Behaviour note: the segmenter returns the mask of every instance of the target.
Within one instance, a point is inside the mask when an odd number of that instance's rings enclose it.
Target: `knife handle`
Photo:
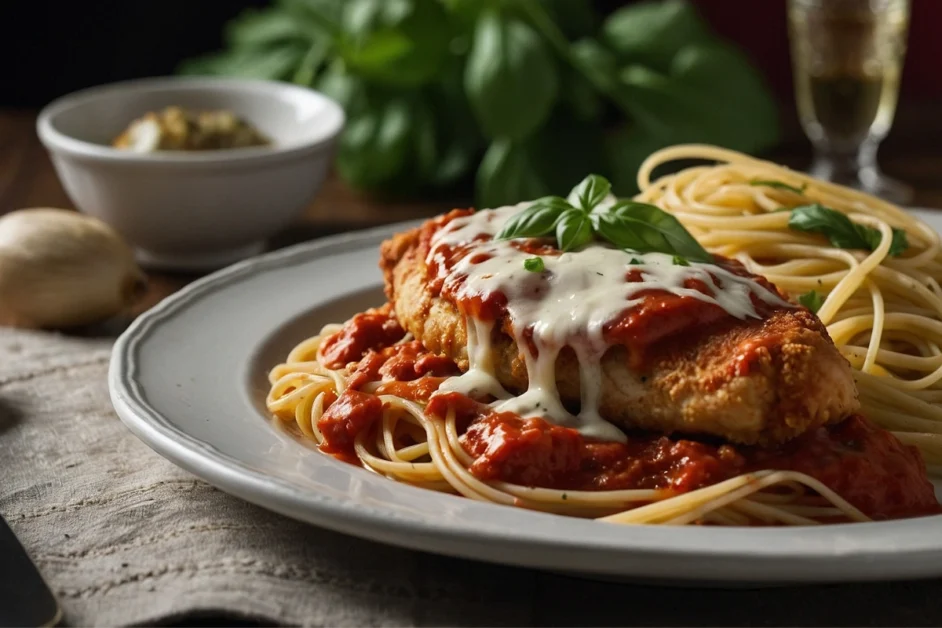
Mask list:
[[[57,601],[37,568],[5,520],[0,515],[0,627],[27,626],[54,626],[59,623],[62,613]]]

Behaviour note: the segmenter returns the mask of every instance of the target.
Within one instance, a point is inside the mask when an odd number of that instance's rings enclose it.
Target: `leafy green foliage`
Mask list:
[[[873,251],[881,244],[882,236],[881,232],[875,228],[853,222],[843,213],[817,203],[793,208],[789,218],[789,228],[798,231],[823,234],[834,247],[846,249],[859,249]],[[906,232],[893,227],[889,255],[898,256],[909,247]]]
[[[357,187],[370,189],[402,173],[411,148],[410,141],[416,125],[416,114],[409,102],[401,98],[393,98],[374,104],[349,119],[347,131],[341,138],[338,155],[338,169],[343,177]]]
[[[623,70],[620,77],[627,94],[627,107],[644,130],[651,135],[672,143],[689,141],[721,144],[732,149],[750,152],[775,142],[778,134],[776,105],[761,80],[741,54],[726,47],[714,44],[694,44],[684,48],[675,57],[669,74],[663,74],[642,65],[630,65]],[[730,94],[736,94],[734,106],[730,106]]]
[[[791,192],[798,195],[802,195],[807,186],[806,184],[799,188],[780,181],[772,180],[765,180],[755,179],[748,182],[752,186],[768,187]]]
[[[710,39],[710,35],[706,25],[699,16],[691,3],[681,0],[667,0],[661,1],[647,0],[623,8],[610,15],[603,27],[603,37],[606,43],[626,61],[643,63],[661,71],[667,70],[676,54],[687,44]]]
[[[556,100],[558,88],[558,80],[553,58],[538,34],[527,23],[511,18],[503,18],[497,11],[488,11],[478,21],[465,72],[465,87],[469,101],[485,133],[490,137],[517,140],[527,137],[545,122]]]
[[[813,290],[799,296],[798,301],[801,305],[807,308],[813,313],[817,313],[824,303],[824,297]]]
[[[346,0],[342,14],[340,48],[342,57],[353,70],[379,83],[405,87],[416,86],[429,82],[437,76],[445,60],[451,36],[448,17],[440,3],[435,0]]]
[[[200,75],[204,74],[233,76],[243,78],[275,80],[290,80],[296,67],[300,64],[306,51],[297,45],[260,50],[240,50],[232,54],[224,55],[212,55],[191,60],[181,65],[181,73]]]
[[[749,152],[763,151],[778,140],[778,115],[766,85],[744,56],[711,33],[690,0],[646,0],[618,10],[603,21],[588,0],[275,0],[268,8],[245,11],[225,27],[226,50],[183,63],[179,72],[290,81],[321,90],[344,106],[348,119],[338,151],[338,171],[351,186],[379,193],[419,193],[436,189],[457,192],[474,182],[478,206],[490,207],[569,191],[588,171],[608,175],[617,193],[633,194],[636,168],[651,151],[676,142],[710,142]],[[566,232],[578,242],[585,228],[570,218]]]

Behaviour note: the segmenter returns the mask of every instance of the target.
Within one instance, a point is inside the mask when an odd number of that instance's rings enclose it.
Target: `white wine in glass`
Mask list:
[[[816,152],[811,174],[820,178],[860,189],[897,203],[907,203],[912,197],[911,188],[882,174],[877,165],[877,147],[890,130],[896,108],[910,15],[909,0],[789,0],[789,25],[797,105],[802,125]]]

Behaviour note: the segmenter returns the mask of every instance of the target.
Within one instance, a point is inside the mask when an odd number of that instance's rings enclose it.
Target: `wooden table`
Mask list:
[[[270,247],[275,248],[335,233],[430,216],[454,207],[470,205],[469,199],[456,198],[450,201],[422,202],[382,201],[353,192],[335,177],[330,177],[316,199],[303,215],[299,222],[272,239]],[[34,132],[36,112],[0,110],[0,214],[21,208],[42,206],[70,208],[74,205],[62,189],[45,149]],[[913,185],[916,191],[914,205],[942,208],[942,119],[938,115],[939,107],[933,103],[902,106],[892,133],[881,149],[881,163],[887,173]],[[805,168],[810,160],[810,146],[801,133],[793,111],[786,107],[784,114],[786,140],[767,157],[795,168]],[[148,291],[134,309],[138,312],[145,310],[194,279],[194,275],[152,272]]]

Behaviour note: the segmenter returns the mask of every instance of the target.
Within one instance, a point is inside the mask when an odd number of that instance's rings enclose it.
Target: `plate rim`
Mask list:
[[[236,284],[244,277],[325,258],[336,252],[348,252],[353,247],[375,247],[377,240],[421,223],[415,220],[334,235],[288,247],[243,261],[196,280],[138,317],[115,342],[108,372],[109,393],[116,412],[127,428],[158,454],[222,490],[264,508],[328,529],[411,549],[520,566],[550,569],[568,569],[549,557],[568,552],[580,552],[576,572],[699,581],[704,579],[671,570],[688,560],[708,560],[726,564],[730,571],[709,580],[735,582],[826,582],[913,578],[942,574],[942,534],[934,544],[926,540],[942,530],[942,515],[887,523],[841,524],[826,527],[835,532],[832,544],[811,543],[795,547],[773,542],[796,533],[790,528],[749,530],[767,543],[734,548],[704,544],[692,550],[666,544],[654,546],[631,542],[633,535],[627,532],[618,547],[582,540],[521,537],[520,531],[460,530],[439,521],[416,521],[383,515],[382,511],[350,500],[339,500],[293,485],[288,481],[255,469],[171,424],[148,402],[135,376],[138,370],[137,351],[154,329],[194,301]],[[886,544],[888,524],[924,537],[922,542],[901,550]],[[639,562],[637,569],[629,572],[600,560],[613,550]],[[501,554],[500,559],[481,555],[481,543],[490,545],[489,554]],[[710,529],[716,536],[729,535],[729,530]],[[664,569],[650,563],[653,559],[665,562]],[[830,562],[838,561],[842,567],[835,569]]]

